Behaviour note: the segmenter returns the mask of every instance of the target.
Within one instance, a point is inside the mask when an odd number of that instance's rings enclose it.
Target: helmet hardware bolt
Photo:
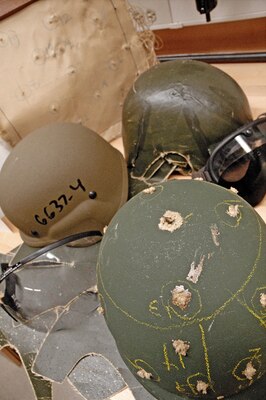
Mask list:
[[[253,132],[252,131],[251,129],[247,129],[245,132],[246,137],[247,136],[251,136]]]
[[[31,235],[35,237],[39,237],[40,236],[38,232],[33,230],[31,231]]]
[[[91,199],[95,199],[97,197],[97,193],[94,191],[90,191],[89,194],[89,198]]]

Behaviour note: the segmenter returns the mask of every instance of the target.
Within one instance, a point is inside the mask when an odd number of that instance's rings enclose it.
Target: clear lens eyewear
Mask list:
[[[103,236],[99,231],[90,231],[79,234],[73,235],[40,249],[23,258],[18,262],[10,266],[8,263],[1,263],[2,274],[0,280],[4,286],[2,290],[4,294],[2,301],[2,306],[15,320],[26,321],[31,321],[39,316],[49,313],[49,310],[55,310],[66,305],[79,294],[92,288],[96,285],[96,266],[100,243],[97,243],[89,247],[74,247],[73,245],[82,239],[90,237]],[[15,257],[21,256],[19,249]],[[20,250],[25,250],[25,244]]]

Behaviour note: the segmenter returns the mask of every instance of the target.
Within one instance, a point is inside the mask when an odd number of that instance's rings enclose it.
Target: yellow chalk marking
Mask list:
[[[185,369],[185,365],[183,360],[183,356],[180,354],[179,355],[179,360],[181,364],[183,369]]]
[[[260,293],[257,292],[262,292],[266,290],[266,286],[262,286],[262,287],[257,288],[254,293],[251,299],[251,301],[253,308],[261,314],[263,319],[266,315],[266,309],[263,309],[263,308],[260,302],[259,297],[257,301],[258,305],[258,307],[255,302],[256,300],[256,296],[260,297]]]
[[[198,290],[194,288],[186,281],[179,280],[177,281],[170,281],[163,285],[161,289],[161,299],[162,305],[165,309],[168,315],[169,319],[172,319],[172,314],[176,315],[179,318],[185,321],[189,321],[194,320],[195,316],[201,311],[202,307],[202,303],[200,294]],[[174,309],[172,305],[169,304],[169,298],[166,305],[164,302],[164,291],[168,290],[170,295],[171,290],[172,288],[173,290],[176,285],[181,285],[179,284],[183,284],[184,287],[189,289],[192,294],[192,300],[195,304],[196,298],[198,301],[198,308],[191,316],[187,316],[183,315],[176,310],[178,309]]]
[[[210,385],[211,385],[211,381],[210,366],[208,357],[208,353],[206,341],[205,334],[204,330],[201,324],[199,324],[199,327],[201,332],[201,336],[204,353],[205,363],[207,374],[208,380]]]
[[[149,304],[149,312],[154,315],[158,317],[161,317],[161,314],[157,312],[158,310],[158,301],[156,300],[152,300]]]
[[[196,377],[203,376],[204,376],[204,375],[198,372],[198,373],[191,375],[187,378],[187,383],[189,387],[194,395],[198,395],[198,393],[195,388],[195,385],[194,384],[190,382],[190,380]]]
[[[238,375],[237,370],[238,368],[242,369],[245,367],[240,367],[241,364],[245,364],[245,366],[246,366],[248,362],[253,362],[251,361],[256,360],[258,363],[260,367],[261,365],[261,360],[260,362],[261,354],[261,348],[253,348],[255,349],[250,349],[249,352],[254,352],[254,354],[248,357],[246,357],[240,360],[237,364],[232,371],[232,375],[239,381],[245,381],[249,379],[247,377]],[[254,379],[250,380],[253,381],[253,380]]]
[[[262,327],[266,328],[266,321],[264,321],[264,318],[259,315],[253,310],[248,306],[246,302],[239,300],[241,299],[237,297],[237,301],[244,307],[245,307],[248,312],[259,321]]]
[[[188,214],[188,215],[184,217],[184,220],[187,220],[193,216],[193,213],[192,213]]]
[[[171,311],[171,307],[168,305],[169,306],[164,305],[165,308],[167,312],[169,319],[172,319],[172,315],[170,311]]]
[[[163,364],[166,366],[167,371],[170,371],[171,367],[176,368],[174,369],[179,370],[178,366],[174,365],[176,364],[170,363],[167,349],[167,345],[165,342],[163,345],[164,362]]]
[[[239,205],[239,207],[243,207],[239,201],[235,200],[223,200],[225,201],[221,202],[216,205],[214,210],[216,214],[222,222],[223,223],[228,226],[235,228],[238,227],[242,218],[242,214],[240,208],[239,211],[239,215],[236,219],[235,223],[233,224],[226,222],[222,219],[222,215],[217,211],[218,207],[222,205],[232,205],[232,203],[236,205]],[[225,213],[226,215],[226,210]]]
[[[98,280],[101,284],[106,296],[110,301],[116,309],[117,309],[122,313],[128,318],[141,325],[153,329],[161,331],[167,331],[179,327],[190,325],[195,323],[199,323],[210,320],[214,318],[218,315],[234,300],[242,293],[245,288],[252,278],[256,270],[259,259],[260,260],[262,248],[262,229],[260,221],[257,215],[258,227],[259,231],[258,250],[257,255],[251,270],[247,278],[238,290],[229,298],[217,309],[210,315],[203,317],[199,318],[195,318],[192,320],[186,320],[183,323],[170,325],[165,327],[161,326],[154,325],[144,321],[141,321],[131,315],[117,304],[108,292],[103,281],[101,273],[101,267],[99,261],[97,264],[97,270]],[[102,251],[99,255],[99,260],[101,255]],[[105,248],[105,242],[104,245]]]
[[[165,360],[164,364],[165,364],[168,371],[170,371],[170,364],[168,355],[167,348],[166,344],[163,344],[163,348],[164,360]]]
[[[128,361],[135,369],[139,370],[143,369],[147,372],[149,372],[151,371],[153,379],[153,381],[158,382],[160,382],[160,377],[153,367],[149,366],[151,365],[149,364],[142,359],[136,359],[132,361],[127,357],[126,357]],[[142,365],[139,365],[140,364]]]
[[[186,391],[184,387],[184,385],[180,385],[177,381],[175,382],[176,386],[176,390],[179,392],[184,393]]]

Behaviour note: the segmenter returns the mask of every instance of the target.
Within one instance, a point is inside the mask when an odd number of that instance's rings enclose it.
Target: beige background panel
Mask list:
[[[24,136],[36,128],[51,122],[64,121],[79,122],[101,134],[121,120],[121,107],[126,94],[136,77],[154,62],[154,55],[147,53],[135,29],[128,10],[128,3],[124,0],[76,0],[74,8],[72,0],[43,0],[34,3],[17,13],[0,22],[0,84],[2,95],[0,101],[0,135],[13,146]],[[107,132],[104,137],[109,138]]]

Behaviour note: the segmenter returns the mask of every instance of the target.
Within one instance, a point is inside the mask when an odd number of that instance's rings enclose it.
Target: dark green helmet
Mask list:
[[[188,180],[172,180],[146,189],[131,199],[114,216],[101,242],[98,263],[98,285],[107,324],[115,339],[119,350],[126,364],[147,390],[160,400],[195,399],[213,399],[256,400],[264,398],[265,392],[266,341],[265,336],[266,287],[265,282],[266,247],[266,225],[252,207],[234,192],[207,182]]]
[[[130,175],[130,194],[133,195],[149,185],[163,181],[174,172],[188,174],[203,167],[209,158],[211,148],[229,134],[252,119],[251,111],[246,97],[243,91],[232,77],[215,67],[203,62],[190,60],[184,61],[178,60],[159,64],[144,72],[136,81],[126,97],[123,109],[123,131],[122,135],[126,158]]]

